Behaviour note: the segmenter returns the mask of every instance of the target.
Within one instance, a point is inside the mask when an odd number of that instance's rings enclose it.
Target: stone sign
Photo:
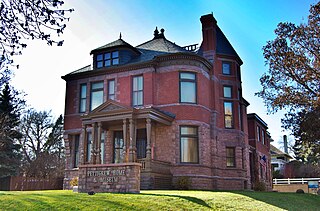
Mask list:
[[[105,164],[91,165],[93,164],[79,166],[79,192],[87,192],[91,191],[98,192],[121,192],[140,193],[140,172],[141,164],[137,163],[122,163],[120,164]]]

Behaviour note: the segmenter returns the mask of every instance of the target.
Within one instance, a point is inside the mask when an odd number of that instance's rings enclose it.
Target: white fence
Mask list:
[[[286,179],[273,179],[273,184],[308,184],[308,181],[318,181],[319,184],[320,182],[320,178],[288,178]]]

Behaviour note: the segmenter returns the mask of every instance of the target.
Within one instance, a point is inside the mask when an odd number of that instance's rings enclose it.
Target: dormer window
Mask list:
[[[117,65],[119,64],[119,51],[112,51],[114,52],[109,52],[101,54],[98,54],[96,58],[97,63],[96,64],[97,68],[107,67]]]

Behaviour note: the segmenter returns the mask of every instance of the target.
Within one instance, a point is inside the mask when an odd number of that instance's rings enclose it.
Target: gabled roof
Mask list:
[[[284,152],[282,152],[282,151],[271,144],[270,145],[270,152],[271,156],[274,155],[279,155],[289,157],[287,158],[293,159],[292,156],[291,156],[288,154]]]

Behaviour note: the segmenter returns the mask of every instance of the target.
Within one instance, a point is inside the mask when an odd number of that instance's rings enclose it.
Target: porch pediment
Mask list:
[[[134,118],[135,119],[144,119],[149,118],[152,120],[162,123],[169,126],[175,117],[165,112],[150,106],[138,108],[132,108],[112,100],[109,100],[102,104],[86,115],[82,116],[83,123],[88,124],[92,122],[105,122],[117,120],[130,119]]]
[[[133,108],[123,105],[113,100],[107,100],[107,101],[96,108],[90,112],[86,115],[85,114],[82,118],[83,121],[88,121],[93,119],[106,118],[112,120],[118,119],[122,119],[125,117],[131,117],[133,113]]]

